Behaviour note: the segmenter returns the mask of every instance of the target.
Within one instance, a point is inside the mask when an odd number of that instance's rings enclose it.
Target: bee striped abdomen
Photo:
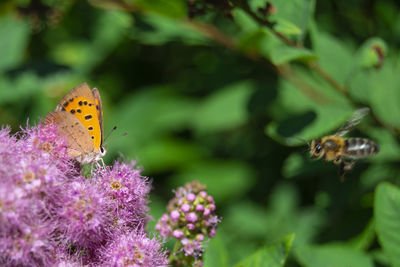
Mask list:
[[[371,156],[376,154],[379,152],[379,148],[377,144],[373,141],[369,139],[363,138],[350,138],[345,140],[344,149],[344,155],[348,157],[354,158],[358,158]]]

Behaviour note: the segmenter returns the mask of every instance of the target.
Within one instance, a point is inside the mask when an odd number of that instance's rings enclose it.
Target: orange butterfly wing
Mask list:
[[[96,88],[95,92],[92,91],[87,83],[84,83],[74,88],[62,99],[60,101],[56,109],[58,111],[63,111],[73,115],[83,126],[87,130],[89,138],[92,139],[93,145],[95,149],[94,153],[99,153],[101,148],[103,135],[102,122],[102,117],[100,96]]]
[[[59,132],[65,137],[68,144],[69,149],[68,153],[71,157],[76,158],[82,159],[86,156],[94,152],[93,142],[88,134],[85,128],[76,117],[69,113],[62,111],[52,111],[47,114],[44,121],[47,125],[52,122],[57,126]]]

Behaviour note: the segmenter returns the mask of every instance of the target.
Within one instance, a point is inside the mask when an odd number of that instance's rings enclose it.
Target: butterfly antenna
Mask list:
[[[115,131],[117,128],[117,126],[114,126],[107,135],[104,140],[105,141],[110,137],[111,133]],[[121,136],[120,134],[120,138],[122,136],[126,136],[127,134],[127,132],[123,133]],[[108,141],[107,143],[106,141],[104,145],[107,145]]]
[[[117,126],[114,126],[108,133],[104,139],[104,142],[109,138],[113,131],[114,132],[117,128]]]

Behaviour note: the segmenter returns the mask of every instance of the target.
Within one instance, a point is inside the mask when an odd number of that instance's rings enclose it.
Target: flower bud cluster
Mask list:
[[[175,193],[175,197],[171,199],[167,207],[168,213],[163,214],[157,223],[156,228],[162,237],[166,238],[171,236],[179,240],[181,249],[176,253],[175,261],[183,265],[202,266],[201,260],[205,242],[207,238],[215,237],[217,225],[219,220],[215,213],[216,208],[214,200],[212,196],[207,194],[205,187],[196,181],[187,184],[183,187],[178,188]]]

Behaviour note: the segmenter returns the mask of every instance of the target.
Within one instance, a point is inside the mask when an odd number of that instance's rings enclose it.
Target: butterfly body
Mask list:
[[[104,156],[106,152],[102,145],[103,135],[102,112],[100,94],[96,88],[91,90],[88,84],[83,83],[70,91],[58,104],[56,110],[51,112],[46,116],[45,121],[47,123],[53,122],[57,126],[59,133],[65,137],[68,145],[68,154],[77,160],[82,163],[90,163],[100,160]]]

